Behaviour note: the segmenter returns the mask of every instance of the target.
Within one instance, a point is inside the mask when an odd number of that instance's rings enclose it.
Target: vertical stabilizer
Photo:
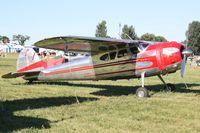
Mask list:
[[[38,55],[32,47],[29,47],[24,49],[20,52],[17,62],[17,71],[21,70],[22,69],[35,63],[40,61],[40,59]]]

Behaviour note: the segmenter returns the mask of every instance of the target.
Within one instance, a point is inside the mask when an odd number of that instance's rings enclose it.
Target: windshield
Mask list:
[[[159,43],[161,42],[156,42],[146,41],[142,41],[139,43],[139,47],[143,50],[150,45]]]

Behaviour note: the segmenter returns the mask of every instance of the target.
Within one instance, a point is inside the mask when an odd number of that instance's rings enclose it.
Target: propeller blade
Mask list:
[[[186,56],[185,54],[181,64],[181,77],[183,78],[185,70],[186,64]]]

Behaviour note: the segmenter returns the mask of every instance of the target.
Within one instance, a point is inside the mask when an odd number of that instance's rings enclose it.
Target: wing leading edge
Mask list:
[[[140,42],[141,41],[133,40],[123,40],[119,39],[103,38],[88,37],[70,36],[65,36],[61,37],[58,37],[50,38],[39,41],[34,44],[35,46],[50,49],[61,50],[65,51],[84,52],[90,52],[94,54],[97,53],[105,52],[113,49],[112,48],[112,47],[117,48],[123,47],[127,45],[130,45],[138,47]]]

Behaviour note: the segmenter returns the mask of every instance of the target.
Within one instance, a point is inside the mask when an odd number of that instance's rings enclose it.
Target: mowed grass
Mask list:
[[[190,132],[194,133],[200,131],[200,69],[188,65],[184,78],[188,85],[188,89],[184,88],[184,84],[179,72],[164,77],[165,81],[176,85],[177,91],[173,93],[166,93],[162,91],[163,87],[162,82],[157,77],[145,78],[145,86],[149,88],[151,97],[149,98],[139,98],[135,96],[135,91],[140,85],[140,80],[136,79],[129,80],[109,81],[69,81],[53,82],[49,83],[45,82],[41,82],[29,84],[21,78],[13,79],[4,79],[0,78],[0,132],[36,132],[69,133],[73,132],[78,133],[92,133],[97,132],[119,133],[148,132],[167,132],[171,133],[173,132],[186,133]],[[0,57],[0,75],[16,70],[16,64],[17,54],[11,54],[4,58]]]

